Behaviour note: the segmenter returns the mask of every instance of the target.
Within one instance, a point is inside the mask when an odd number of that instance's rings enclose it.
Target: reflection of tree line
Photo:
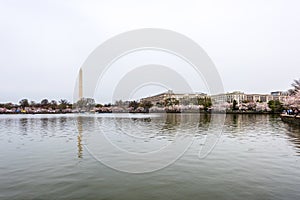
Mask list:
[[[181,115],[173,114],[166,114],[165,122],[161,130],[163,131],[168,130],[175,130],[177,126],[179,126],[181,122]]]
[[[212,120],[212,114],[201,114],[197,115],[193,114],[166,114],[162,125],[160,134],[172,136],[170,133],[175,130],[184,129],[186,124],[191,122],[198,126],[199,130],[205,131],[208,129],[210,124]],[[226,116],[225,123],[225,127],[229,126],[234,129],[238,133],[244,128],[249,127],[254,129],[260,125],[258,124],[270,122],[272,127],[277,125],[273,123],[280,123],[277,117],[273,117],[268,115],[248,115],[230,114]],[[23,118],[19,119],[19,126],[22,130],[22,132],[29,132],[33,127],[31,126],[36,126],[36,120],[40,120],[41,131],[45,130],[49,130],[49,128],[53,127],[55,132],[55,126],[59,126],[62,128],[66,126],[70,126],[69,120],[74,120],[64,117],[60,118],[49,118],[33,119]],[[81,117],[77,117],[75,120],[78,133],[77,136],[77,157],[82,159],[83,155],[83,141],[84,133],[89,128],[94,131],[95,126],[92,126],[93,120],[89,120],[92,118]],[[299,150],[300,148],[300,134],[299,132],[300,128],[296,126],[286,126],[288,131],[285,133],[291,138],[290,142],[291,140]],[[136,118],[130,120],[138,121],[144,123],[158,123],[161,118]],[[12,126],[11,122],[8,126]]]
[[[198,127],[202,129],[207,130],[211,121],[211,114],[200,114],[199,123]]]
[[[171,137],[170,133],[171,132],[183,127],[181,126],[185,123],[188,123],[194,116],[196,125],[198,124],[198,128],[203,131],[207,131],[212,121],[212,114],[201,114],[197,115],[193,114],[188,114],[184,115],[180,114],[173,114],[169,113],[171,114],[166,114],[164,119],[165,121],[162,126],[161,130],[158,134],[161,136],[167,136]],[[252,123],[254,129],[257,125],[256,122],[263,123],[267,120],[275,123],[278,121],[277,117],[267,115],[239,114],[231,114],[227,115],[226,114],[225,125],[229,125],[240,132],[243,126],[251,126]],[[78,135],[77,136],[78,158],[82,158],[83,154],[83,143],[82,145],[83,137],[83,124],[87,122],[86,118],[78,117],[77,122]],[[299,150],[300,148],[300,134],[299,132],[300,128],[295,126],[288,126],[288,131],[286,131],[287,135],[292,138],[291,142],[292,141]],[[156,123],[156,121],[150,118],[131,118],[132,121],[138,121],[144,123]],[[131,123],[129,122],[126,120],[127,123]],[[157,119],[160,120],[160,118]]]
[[[163,134],[167,132],[170,133],[169,131],[174,131],[180,129],[188,128],[193,127],[197,127],[197,124],[199,124],[199,127],[206,126],[207,128],[211,120],[211,115],[209,114],[200,114],[196,115],[191,113],[180,114],[172,113],[167,113],[163,115],[162,114],[163,119],[159,118],[153,118],[155,119],[147,118],[132,118],[131,120],[133,121],[146,122],[161,123],[161,120],[164,120],[164,122],[161,126],[160,131],[158,134]],[[146,123],[145,126],[147,126]]]
[[[32,133],[31,129],[35,129],[40,130],[39,132],[42,137],[47,136],[45,135],[52,136],[50,135],[49,134],[49,129],[53,128],[52,133],[53,135],[56,131],[55,129],[57,125],[61,128],[66,128],[64,127],[72,125],[67,123],[69,119],[65,117],[61,117],[59,118],[41,118],[37,119],[33,118],[21,118],[19,119],[19,123],[20,133],[24,135],[27,135],[29,131],[30,132]],[[83,154],[83,146],[82,142],[83,136],[83,130],[84,118],[79,116],[76,120],[76,124],[78,133],[77,138],[77,146],[78,150],[77,154],[78,158],[82,158]],[[9,120],[10,123],[6,125],[8,126],[12,126],[12,120]],[[39,120],[40,124],[38,124],[36,120]],[[40,128],[38,127],[33,127],[36,126],[40,126]]]
[[[291,138],[290,142],[291,140],[295,145],[295,147],[299,150],[296,152],[300,153],[300,129],[299,131],[300,127],[299,126],[291,124],[292,125],[287,126],[288,128],[287,135]]]

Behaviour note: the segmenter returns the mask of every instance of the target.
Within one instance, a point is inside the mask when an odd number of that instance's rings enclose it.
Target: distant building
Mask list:
[[[246,94],[242,92],[236,91],[234,92],[228,93],[215,95],[211,95],[213,96],[211,97],[214,103],[220,102],[224,102],[225,101],[229,103],[233,103],[234,100],[239,104],[246,102],[268,102],[272,100],[278,100],[282,102],[283,102],[286,100],[287,96],[282,92],[276,91],[278,92],[273,92],[270,94]]]
[[[170,98],[175,98],[179,100],[179,104],[186,105],[196,105],[197,103],[197,99],[200,98],[204,98],[211,97],[213,103],[222,103],[224,102],[233,103],[234,99],[238,104],[240,104],[248,102],[268,102],[272,100],[278,100],[282,102],[286,100],[287,96],[282,92],[273,92],[270,94],[246,94],[243,92],[237,91],[209,96],[208,95],[203,93],[187,94],[176,94],[171,90],[167,91],[167,92],[141,99],[141,101],[149,101],[154,105],[158,106],[163,105],[165,99]]]
[[[197,103],[197,99],[199,98],[203,98],[207,97],[207,94],[203,93],[199,93],[187,94],[189,93],[183,94],[177,94],[172,91],[173,90],[169,90],[166,92],[162,93],[152,96],[144,98],[143,98],[140,100],[141,102],[146,101],[150,101],[153,105],[158,106],[162,106],[167,98],[174,98],[180,101],[179,102],[179,103],[185,105],[196,105]]]
[[[272,95],[264,94],[246,94],[246,102],[267,102],[271,100],[273,100],[273,96]]]
[[[286,101],[287,97],[287,94],[281,91],[273,91],[275,92],[271,92],[271,94],[273,98],[272,100],[280,100],[278,101],[282,102]]]
[[[234,92],[222,94],[213,95],[211,96],[213,103],[226,102],[231,103],[235,100],[237,103],[241,103],[246,100],[246,96],[243,92],[237,91]]]
[[[270,95],[275,96],[280,96],[284,93],[281,91],[275,91],[270,93],[272,94]]]
[[[230,93],[226,93],[226,101],[230,103],[232,103],[235,99],[237,102],[238,103],[243,103],[241,102],[245,101],[245,99],[246,95],[242,92],[238,91],[237,91]]]
[[[174,95],[173,91],[172,90],[168,90],[167,92],[162,93],[152,96],[144,98],[143,98],[140,100],[141,102],[146,101],[150,101],[154,106],[158,106],[163,105],[165,99],[170,98],[171,98],[173,94]]]

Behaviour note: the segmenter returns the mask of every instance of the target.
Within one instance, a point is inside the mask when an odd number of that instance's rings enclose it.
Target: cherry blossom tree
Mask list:
[[[270,112],[271,110],[269,107],[267,102],[263,102],[261,103],[257,102],[256,105],[255,109],[257,110],[255,111],[262,111],[262,112],[266,111]]]
[[[300,91],[299,91],[293,95],[287,97],[286,101],[284,102],[284,106],[288,108],[295,108],[300,109]]]

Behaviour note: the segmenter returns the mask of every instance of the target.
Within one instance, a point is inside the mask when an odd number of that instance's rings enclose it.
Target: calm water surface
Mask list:
[[[136,119],[113,118],[99,114],[95,117],[68,115],[0,115],[0,199],[127,199],[131,200],[138,199],[259,199],[300,199],[300,128],[283,123],[277,116],[261,115],[227,115],[222,135],[214,149],[204,160],[197,157],[202,140],[208,133],[210,115],[188,114],[173,114],[158,116],[154,118],[140,117]],[[85,148],[91,141],[87,139],[93,134],[97,134],[99,130],[107,130],[106,134],[118,145],[128,150],[144,152],[154,149],[160,145],[160,141],[172,142],[174,138],[173,132],[180,130],[185,134],[193,133],[196,126],[197,131],[194,136],[195,141],[182,157],[169,166],[151,173],[137,174],[124,173],[110,168],[97,161]],[[123,128],[131,130],[134,135],[140,134],[144,138],[149,138],[141,141],[125,141],[119,128],[120,124]]]

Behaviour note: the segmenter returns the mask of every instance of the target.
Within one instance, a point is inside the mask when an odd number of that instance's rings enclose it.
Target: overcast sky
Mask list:
[[[238,90],[250,93],[268,93],[275,90],[287,90],[294,79],[300,78],[300,1],[294,0],[269,1],[257,0],[245,1],[241,0],[171,1],[143,1],[139,0],[133,1],[128,0],[124,1],[62,1],[0,0],[0,102],[17,102],[23,98],[38,101],[44,98],[53,99],[67,98],[71,101],[76,77],[79,69],[90,53],[103,42],[111,37],[126,31],[141,28],[160,28],[169,29],[183,34],[194,40],[204,49],[214,62],[223,81],[225,91],[233,91]]]

